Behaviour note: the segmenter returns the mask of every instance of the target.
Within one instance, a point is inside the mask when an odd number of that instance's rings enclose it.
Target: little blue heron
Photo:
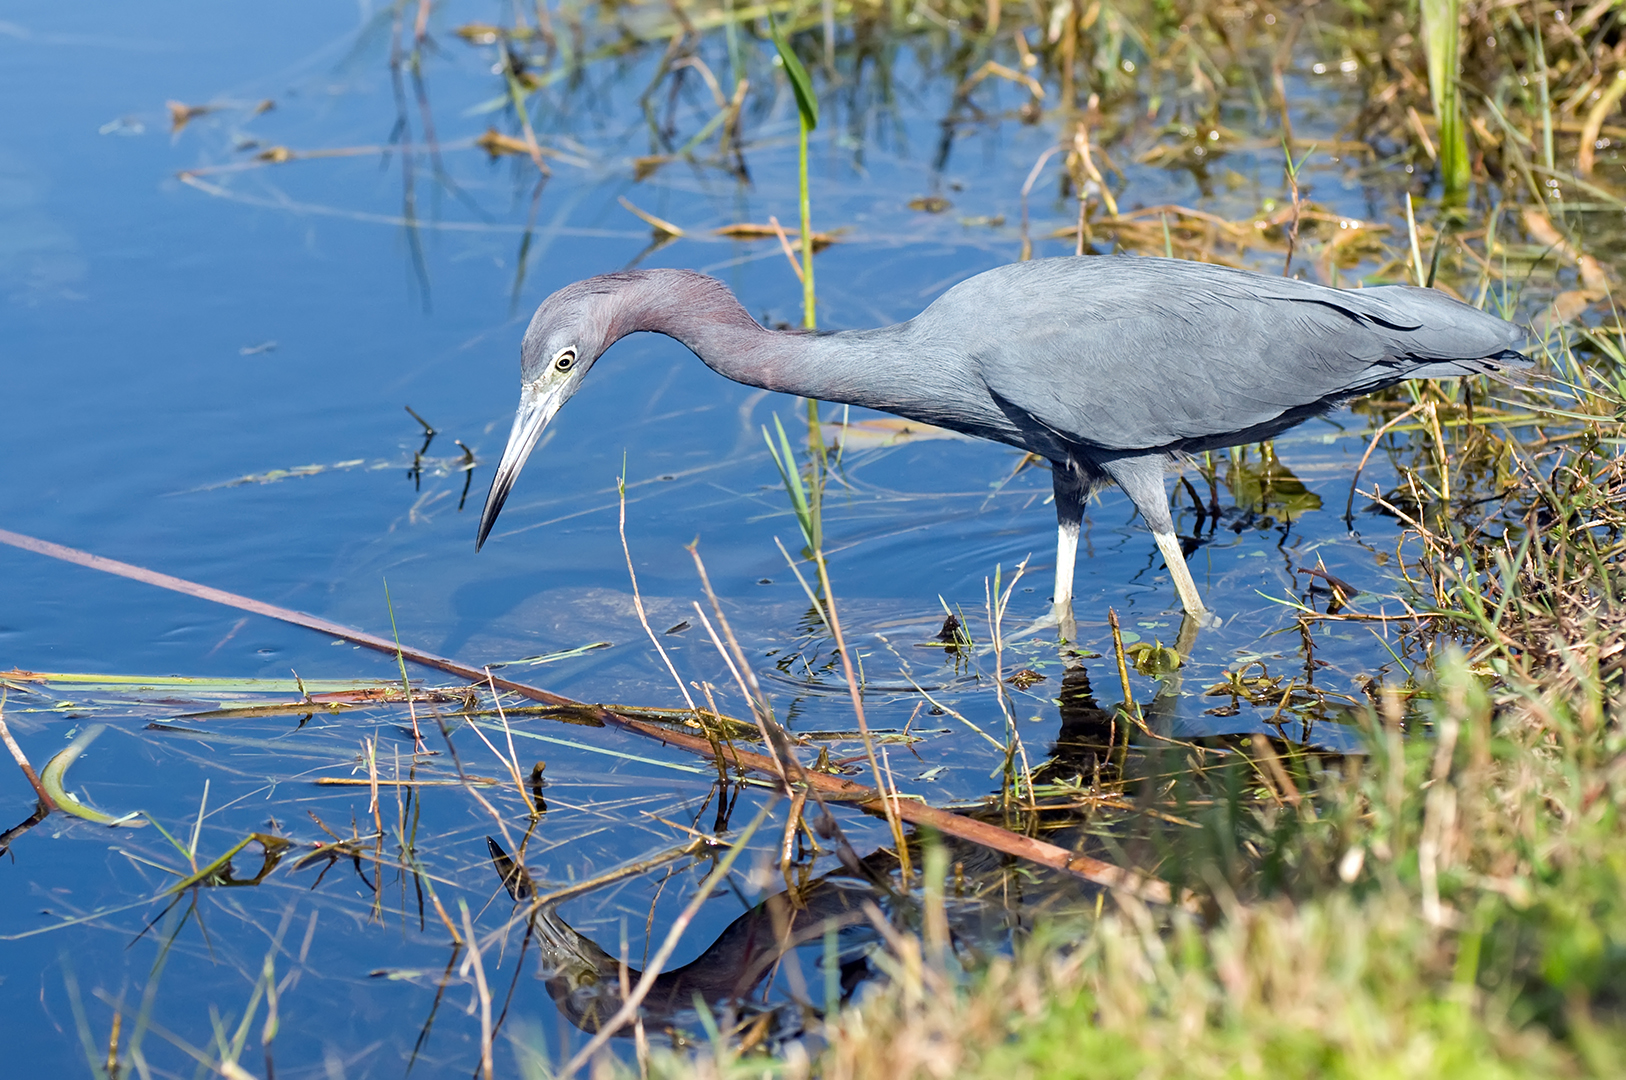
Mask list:
[[[1070,626],[1074,562],[1085,500],[1108,481],[1122,487],[1153,534],[1187,613],[1200,625],[1210,621],[1174,530],[1163,479],[1171,464],[1189,454],[1267,439],[1354,396],[1410,379],[1472,376],[1530,364],[1517,348],[1527,337],[1521,328],[1430,289],[1402,286],[1344,290],[1210,264],[1120,255],[1051,258],[1003,266],[960,281],[911,320],[883,328],[826,333],[769,331],[752,319],[724,283],[677,268],[633,271],[593,277],[565,287],[540,304],[522,341],[520,406],[482,513],[476,547],[482,546],[543,429],[610,344],[633,332],[650,331],[676,338],[718,374],[740,383],[829,402],[862,406],[1013,446],[1049,459],[1059,530],[1052,612],[1057,621]]]

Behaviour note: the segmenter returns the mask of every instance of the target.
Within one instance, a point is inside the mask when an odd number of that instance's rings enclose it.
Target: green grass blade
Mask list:
[[[818,126],[818,104],[808,72],[790,47],[780,30],[776,21],[770,12],[769,21],[771,35],[795,95],[800,115],[805,128],[810,131]]]
[[[821,545],[821,532],[819,515],[797,468],[795,456],[779,418],[775,415],[775,426],[778,437],[778,445],[764,426],[763,431],[766,444],[780,473],[783,484],[789,496],[809,551],[818,551]]]

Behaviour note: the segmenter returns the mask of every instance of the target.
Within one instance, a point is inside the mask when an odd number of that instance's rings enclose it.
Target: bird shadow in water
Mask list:
[[[714,1020],[718,1029],[746,1043],[779,1052],[791,1041],[818,1042],[818,1022],[828,1006],[846,1002],[862,985],[881,976],[887,964],[872,961],[888,937],[874,922],[877,911],[901,933],[920,935],[925,920],[919,892],[899,887],[899,859],[894,851],[881,847],[860,860],[849,851],[842,866],[768,895],[730,922],[691,962],[657,974],[639,1012],[646,1031],[667,1034],[677,1044],[687,1043]],[[943,891],[949,950],[955,963],[969,968],[1010,947],[1013,934],[1029,933],[1040,919],[1094,909],[1100,888],[1065,874],[1039,870],[997,852],[950,837],[927,839],[917,834],[908,839],[912,866],[922,866],[927,843],[941,844],[952,871]],[[644,974],[569,925],[554,903],[534,904],[538,889],[523,866],[489,838],[493,868],[526,925],[523,952],[536,947],[546,991],[564,1018],[589,1035],[620,1010],[627,992]],[[1062,725],[1046,759],[1032,771],[1034,784],[1121,784],[1127,731],[1116,706],[1104,707],[1096,700],[1085,666],[1075,658],[1066,671],[1060,692]],[[1114,845],[1085,815],[1067,807],[1036,812],[1048,841],[1103,858],[1114,853]],[[1008,828],[1007,809],[995,795],[971,815]],[[1178,698],[1177,676],[1145,711],[1154,725],[1161,700]],[[631,1037],[631,1026],[616,1034]]]

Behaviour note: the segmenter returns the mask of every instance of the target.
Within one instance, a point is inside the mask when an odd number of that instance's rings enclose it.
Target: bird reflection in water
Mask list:
[[[842,1002],[880,973],[870,957],[887,946],[878,918],[908,934],[920,934],[925,920],[919,894],[899,888],[897,854],[884,847],[861,859],[847,847],[840,866],[810,881],[769,895],[734,920],[691,962],[658,974],[639,1011],[646,1031],[684,1045],[704,1026],[697,1002],[743,1046],[782,1051],[789,1042],[816,1043],[828,985],[836,984]],[[957,962],[971,966],[988,953],[1006,950],[1039,919],[1095,911],[1100,887],[949,837],[939,839],[951,871],[944,892],[950,951]],[[527,912],[527,944],[535,942],[547,991],[564,1017],[581,1031],[594,1033],[621,1009],[627,988],[636,985],[644,974],[573,928],[550,902]],[[1126,734],[1116,706],[1102,707],[1094,696],[1086,669],[1075,659],[1064,676],[1061,691],[1062,726],[1047,758],[1032,771],[1036,785],[1121,783]],[[1037,824],[1048,841],[1082,852],[1105,856],[1105,846],[1086,815],[1070,809],[1040,810]],[[527,873],[491,840],[494,868],[517,904],[532,905],[537,892]],[[1178,675],[1171,675],[1145,711],[1150,724],[1178,697]],[[973,814],[1009,826],[997,797]],[[911,865],[923,865],[924,845],[919,835],[910,839]]]

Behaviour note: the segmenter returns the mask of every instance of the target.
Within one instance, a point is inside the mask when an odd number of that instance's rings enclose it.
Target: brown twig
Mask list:
[[[487,673],[465,664],[307,614],[2,529],[0,543],[300,626],[391,655],[399,655],[416,663],[477,682],[486,681]],[[894,810],[904,820],[1000,852],[1060,870],[1098,884],[1123,889],[1154,903],[1170,903],[1172,890],[1162,879],[1087,856],[991,824],[911,800],[900,800]],[[564,707],[600,723],[736,767],[779,776],[774,759],[726,744],[719,754],[711,741],[581,702],[536,687],[494,677],[490,684],[539,702]],[[867,812],[885,814],[887,803],[875,790],[839,777],[803,770],[799,779],[829,799],[852,803]]]
[[[683,228],[671,222],[642,210],[624,196],[619,196],[618,201],[623,207],[648,224],[659,234],[677,238],[685,237],[687,233]]]
[[[770,216],[769,222],[781,245],[783,251],[790,263],[799,282],[804,281],[805,276],[799,258],[791,245],[786,231],[775,216]]]
[[[1345,520],[1347,525],[1351,523],[1353,502],[1356,492],[1359,476],[1384,435],[1402,421],[1415,414],[1424,406],[1419,402],[1385,423],[1375,433],[1354,472],[1346,505]]]
[[[1134,703],[1119,622],[1115,610],[1109,608],[1108,620],[1113,640],[1117,667],[1126,709],[1133,707]]]
[[[37,795],[41,807],[48,813],[56,809],[56,803],[46,791],[40,779],[6,725],[4,718],[5,692],[0,690],[0,736]]]
[[[37,804],[34,812],[24,821],[0,834],[0,856],[6,852],[17,837],[25,833],[48,817],[51,812],[42,804]]]

